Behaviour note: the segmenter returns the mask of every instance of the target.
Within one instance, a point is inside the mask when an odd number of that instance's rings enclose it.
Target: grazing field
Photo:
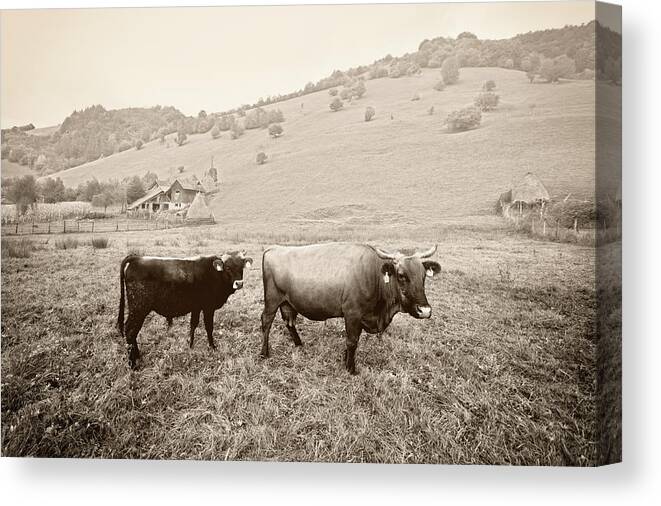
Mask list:
[[[9,255],[8,243],[26,238],[6,238],[2,246],[2,455],[350,462],[393,462],[594,465],[596,461],[594,248],[536,241],[511,231],[499,218],[484,216],[438,222],[434,227],[356,223],[349,220],[321,229],[305,224],[293,231],[290,226],[243,229],[224,225],[143,233],[112,233],[106,248],[92,249],[89,235],[81,235],[79,247],[61,252],[49,238],[33,236],[34,246],[23,259]],[[370,241],[383,247],[426,247],[438,241],[442,274],[427,283],[427,294],[434,311],[431,320],[421,321],[399,314],[381,338],[363,334],[357,354],[358,377],[346,373],[341,358],[344,348],[343,324],[338,319],[322,323],[299,320],[303,348],[294,348],[278,316],[271,335],[272,358],[259,359],[262,295],[260,261],[246,274],[245,285],[216,315],[214,335],[218,349],[210,352],[201,326],[194,349],[187,347],[187,318],[179,318],[168,332],[164,317],[150,316],[139,337],[143,357],[139,371],[129,371],[123,340],[114,329],[119,295],[118,263],[129,250],[156,255],[186,255],[244,248],[258,260],[264,247],[272,242],[295,243],[334,239]]]
[[[210,134],[190,135],[187,143],[179,148],[170,137],[165,145],[153,140],[138,151],[130,150],[58,173],[67,186],[76,185],[92,178],[121,178],[153,170],[163,178],[176,172],[176,167],[184,164],[186,172],[201,176],[209,168],[212,155],[222,181],[221,190],[211,204],[215,215],[227,222],[242,222],[247,214],[260,222],[318,220],[319,207],[339,213],[360,205],[362,215],[377,219],[415,220],[423,216],[429,220],[491,212],[499,194],[530,170],[546,184],[552,197],[592,198],[594,193],[595,141],[595,81],[564,81],[560,84],[528,83],[524,72],[494,68],[463,68],[459,83],[439,92],[432,88],[440,78],[440,71],[426,68],[420,76],[366,81],[367,94],[336,112],[329,111],[330,96],[326,90],[266,107],[281,109],[285,115],[284,136],[273,140],[265,129],[248,130],[238,140],[231,140],[227,131],[215,141]],[[473,103],[485,80],[495,80],[501,102],[495,111],[484,113],[481,128],[451,135],[443,124],[449,112]],[[374,107],[377,115],[369,122],[363,121],[366,106]],[[258,166],[254,157],[262,150],[268,155],[267,163]],[[616,94],[617,89],[603,85],[603,98]],[[410,101],[416,92],[421,100]],[[433,105],[434,115],[427,113]]]

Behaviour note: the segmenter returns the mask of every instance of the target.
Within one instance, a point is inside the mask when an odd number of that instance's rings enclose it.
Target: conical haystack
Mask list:
[[[198,192],[195,197],[188,209],[186,216],[186,221],[206,221],[215,222],[214,216],[210,209],[209,209],[201,192]]]
[[[511,200],[512,204],[519,202],[531,205],[540,202],[545,202],[551,200],[547,189],[538,177],[529,171],[511,190]]]

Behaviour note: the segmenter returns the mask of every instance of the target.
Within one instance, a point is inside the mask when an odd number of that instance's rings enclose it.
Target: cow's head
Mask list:
[[[237,290],[243,288],[243,272],[244,268],[250,268],[253,262],[252,258],[246,256],[245,250],[238,252],[230,252],[216,257],[213,261],[213,267],[223,280],[229,282],[233,290]]]
[[[402,309],[415,318],[429,318],[431,314],[431,308],[427,300],[425,292],[425,277],[431,277],[441,272],[441,266],[437,262],[423,259],[431,257],[436,251],[437,245],[428,250],[407,255],[400,252],[392,253],[376,248],[377,256],[388,261],[382,265],[381,273],[386,284],[390,283],[398,292]]]

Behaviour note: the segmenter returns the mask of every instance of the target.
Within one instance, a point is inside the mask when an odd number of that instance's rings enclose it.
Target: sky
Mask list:
[[[30,123],[40,127],[58,124],[75,109],[101,103],[106,109],[173,105],[188,115],[195,115],[202,109],[211,112],[221,111],[271,95],[294,91],[339,69],[370,63],[388,54],[396,56],[415,51],[422,40],[439,36],[454,36],[463,31],[474,32],[480,39],[501,39],[528,31],[590,22],[595,16],[593,1],[564,2],[413,4],[222,7],[6,10],[0,12],[0,122],[3,128]]]

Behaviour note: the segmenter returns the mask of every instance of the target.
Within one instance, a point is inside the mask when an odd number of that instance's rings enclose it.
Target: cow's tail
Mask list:
[[[120,334],[120,335],[124,336],[124,319],[125,297],[125,270],[127,265],[132,258],[132,254],[123,259],[120,265],[120,297],[118,315],[117,324],[117,328]]]

